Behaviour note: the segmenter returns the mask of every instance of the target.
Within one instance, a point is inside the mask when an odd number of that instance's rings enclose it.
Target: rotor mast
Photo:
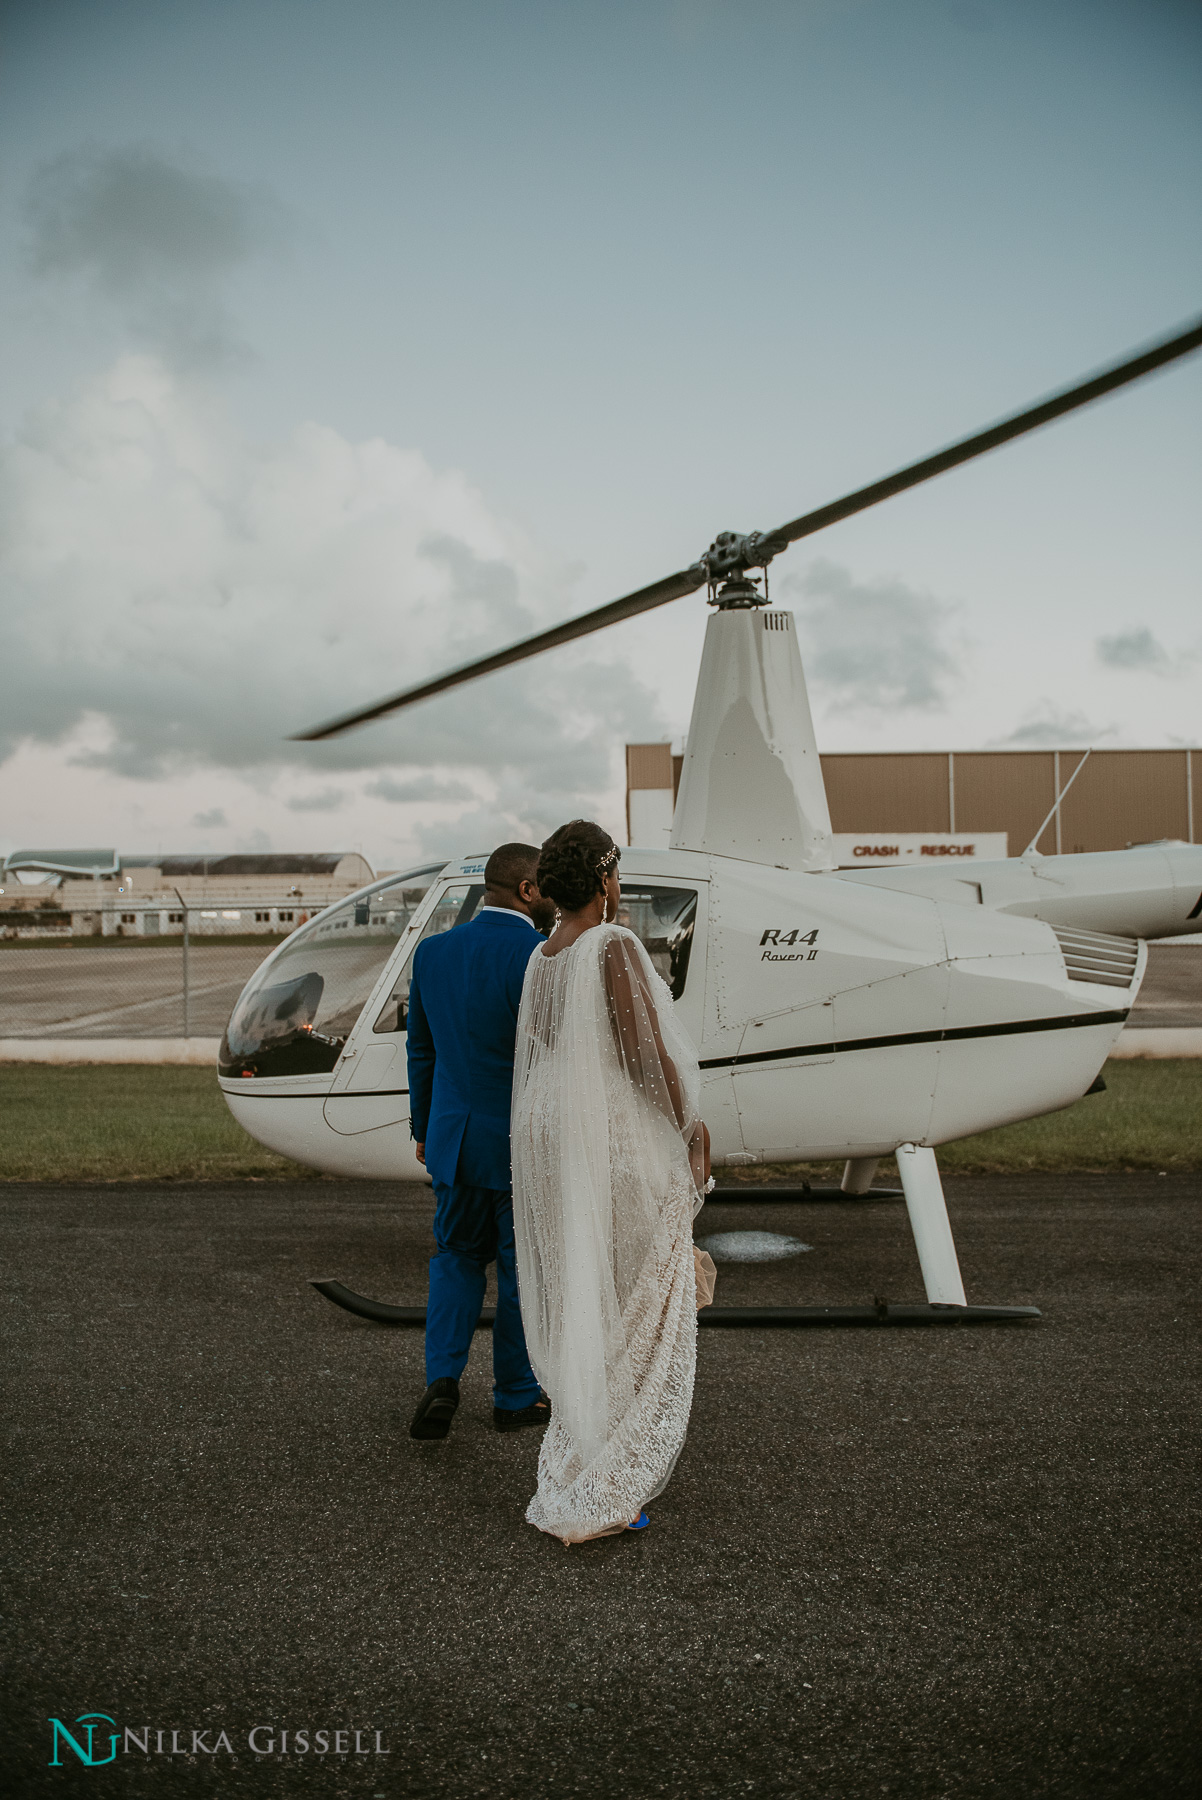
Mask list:
[[[671,847],[808,872],[833,869],[830,815],[792,614],[768,607],[767,594],[747,572],[766,565],[778,548],[762,535],[719,534],[701,562],[714,611],[708,622],[672,828]]]

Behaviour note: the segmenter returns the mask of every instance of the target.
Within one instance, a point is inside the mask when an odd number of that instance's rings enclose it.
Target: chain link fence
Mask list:
[[[320,907],[298,911],[296,899],[227,903],[207,898],[202,903],[134,901],[109,910],[102,929],[88,935],[26,931],[0,937],[0,1039],[218,1039],[246,981],[276,944]]]

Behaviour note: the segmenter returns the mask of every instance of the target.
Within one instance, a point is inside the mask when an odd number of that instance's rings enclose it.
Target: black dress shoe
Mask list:
[[[429,1385],[412,1420],[409,1433],[412,1438],[426,1440],[441,1440],[447,1437],[460,1397],[458,1381],[452,1378],[439,1378]]]
[[[541,1391],[538,1400],[523,1408],[511,1410],[494,1407],[493,1416],[495,1430],[502,1432],[513,1432],[528,1426],[544,1426],[551,1418],[551,1402],[546,1393]]]

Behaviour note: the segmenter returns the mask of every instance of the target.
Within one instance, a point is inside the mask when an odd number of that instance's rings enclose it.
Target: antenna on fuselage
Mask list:
[[[1040,853],[1036,852],[1036,846],[1050,823],[1057,817],[1063,800],[1092,753],[1093,746],[1089,746],[1057,797],[1052,808],[1022,854],[1024,858]]]

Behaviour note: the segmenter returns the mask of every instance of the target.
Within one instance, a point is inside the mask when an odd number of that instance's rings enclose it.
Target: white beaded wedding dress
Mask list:
[[[671,995],[636,935],[619,925],[599,925],[553,956],[537,950],[528,964],[518,1021],[512,1127],[514,1217],[522,1315],[531,1364],[552,1401],[552,1417],[541,1444],[538,1487],[525,1518],[568,1544],[622,1530],[666,1486],[684,1442],[694,1385],[697,1304],[691,1225],[701,1204],[697,1056],[673,1014]]]

